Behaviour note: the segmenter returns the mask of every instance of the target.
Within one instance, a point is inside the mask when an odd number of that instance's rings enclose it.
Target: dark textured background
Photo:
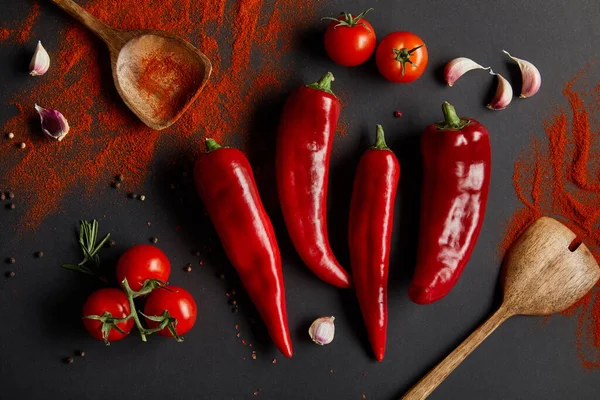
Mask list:
[[[98,189],[97,200],[90,205],[73,192],[63,204],[64,212],[47,218],[36,233],[21,237],[14,234],[25,203],[13,212],[0,210],[0,258],[16,256],[16,279],[4,279],[8,264],[0,266],[0,398],[5,399],[64,398],[68,399],[147,398],[182,399],[249,399],[258,388],[262,399],[360,399],[363,393],[370,399],[396,399],[475,328],[497,305],[498,247],[506,221],[518,204],[511,182],[513,161],[534,135],[542,136],[541,123],[555,105],[564,103],[561,93],[564,82],[600,53],[600,2],[596,1],[401,1],[325,2],[315,10],[313,30],[292,33],[302,38],[293,54],[296,70],[286,88],[317,79],[325,70],[333,70],[345,104],[341,118],[351,121],[346,136],[336,138],[331,172],[330,229],[334,249],[341,262],[347,266],[346,226],[351,182],[359,156],[372,139],[375,123],[382,123],[388,132],[388,142],[402,163],[401,190],[398,197],[391,266],[388,347],[385,361],[378,365],[370,355],[359,311],[351,291],[341,291],[320,282],[300,263],[286,235],[276,203],[269,195],[266,204],[275,224],[283,254],[290,323],[296,355],[289,361],[275,351],[247,298],[240,294],[241,313],[232,315],[224,294],[228,287],[243,293],[188,180],[181,178],[182,168],[163,168],[178,156],[164,149],[158,153],[144,189],[148,199],[145,203],[121,200],[107,185]],[[406,294],[415,256],[420,168],[417,138],[425,125],[439,119],[442,100],[451,101],[463,115],[474,117],[490,128],[493,152],[492,187],[484,226],[472,259],[454,290],[442,301],[426,307],[411,304]],[[173,266],[171,283],[185,286],[196,298],[199,308],[198,322],[183,344],[153,336],[146,345],[135,336],[107,347],[87,336],[79,319],[80,306],[96,284],[82,276],[59,269],[58,264],[80,258],[73,231],[80,218],[99,218],[102,233],[112,232],[118,245],[104,252],[104,262],[112,264],[127,247],[157,235]],[[600,372],[585,372],[579,364],[575,346],[575,320],[559,316],[548,319],[519,317],[507,321],[434,392],[430,399],[594,399],[600,390]],[[376,10],[368,16],[380,39],[392,30],[412,30],[428,44],[430,63],[422,79],[408,85],[391,85],[377,74],[373,61],[352,70],[335,65],[323,55],[321,36],[326,25],[317,18],[343,10],[357,12],[371,6]],[[448,59],[467,55],[517,81],[519,73],[500,51],[504,48],[535,63],[543,75],[542,91],[530,100],[515,99],[507,110],[495,113],[483,107],[496,83],[487,73],[473,73],[451,89],[444,86],[440,74]],[[24,54],[32,53],[36,37],[22,47],[0,43],[0,123],[13,114],[7,100],[30,79],[20,68]],[[337,334],[333,344],[321,348],[308,341],[306,330],[314,317],[335,314]],[[70,21],[61,11],[43,1],[36,38],[57,42],[57,31]],[[273,150],[273,127],[285,93],[280,93],[277,100],[266,101],[256,124],[270,128],[261,139]],[[27,14],[30,2],[0,0],[0,20],[23,19]],[[80,348],[88,355],[69,366],[60,361]],[[189,251],[204,243],[213,249],[196,259]],[[270,158],[250,157],[255,165],[271,169]],[[242,345],[233,326],[237,324],[253,348]],[[261,182],[261,191],[272,194],[273,182]],[[194,263],[193,272],[187,274],[180,269],[188,262]],[[36,261],[31,253],[43,249],[45,257]],[[391,116],[396,108],[405,114],[400,120]],[[223,270],[227,281],[217,280],[215,274]],[[599,75],[595,66],[591,71],[597,83]],[[257,361],[250,358],[251,350],[257,350]]]

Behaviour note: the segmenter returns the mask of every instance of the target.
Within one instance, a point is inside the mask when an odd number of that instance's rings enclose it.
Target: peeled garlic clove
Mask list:
[[[495,95],[487,106],[487,108],[494,110],[502,110],[506,108],[510,103],[512,99],[513,95],[513,91],[511,86],[509,82],[503,77],[499,74],[491,72],[491,74],[497,76],[498,80],[498,84]]]
[[[530,97],[537,93],[541,85],[541,75],[539,71],[531,62],[517,58],[512,56],[506,51],[502,50],[505,54],[509,56],[513,61],[517,62],[522,74],[522,86],[521,91],[520,98],[525,98]]]
[[[68,133],[70,128],[67,119],[57,110],[51,110],[45,109],[35,104],[35,108],[40,116],[42,130],[46,136],[57,141],[61,141]]]
[[[47,52],[39,40],[36,49],[29,66],[31,76],[39,76],[45,74],[48,70],[50,66],[50,58]]]
[[[329,344],[333,341],[335,332],[334,317],[330,316],[331,317],[321,317],[316,319],[311,325],[308,331],[311,338],[316,344],[323,345]]]
[[[470,71],[476,69],[490,70],[490,67],[484,67],[479,64],[468,58],[463,57],[459,57],[454,59],[447,63],[445,67],[444,73],[445,81],[447,82],[448,86],[452,87],[453,85],[461,76]]]

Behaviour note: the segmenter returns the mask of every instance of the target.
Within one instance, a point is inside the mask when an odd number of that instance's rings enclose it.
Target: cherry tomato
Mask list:
[[[362,64],[372,55],[376,45],[376,37],[375,32],[370,23],[363,18],[366,13],[373,9],[369,9],[355,17],[350,14],[343,13],[342,15],[336,18],[328,17],[325,18],[333,21],[327,27],[324,38],[324,43],[326,51],[330,58],[338,64],[345,66],[356,66]]]
[[[419,78],[426,68],[428,61],[428,52],[423,40],[411,32],[402,31],[391,33],[384,38],[378,46],[376,53],[376,64],[381,74],[388,80],[393,82],[404,83],[411,82]]]
[[[142,287],[145,281],[149,279],[156,279],[166,283],[170,275],[170,263],[166,255],[157,247],[145,244],[141,244],[132,247],[123,254],[118,261],[116,269],[117,280],[121,284],[126,277],[130,288],[134,291],[139,291]]]
[[[122,290],[114,288],[104,288],[96,291],[91,294],[86,301],[83,307],[82,314],[83,317],[90,316],[102,316],[106,311],[114,318],[126,318],[130,313],[130,306],[126,295]],[[123,322],[116,323],[116,326],[126,333],[124,334],[112,327],[106,338],[103,337],[102,328],[103,322],[98,320],[83,318],[83,322],[86,329],[94,338],[108,342],[121,340],[131,331],[135,321],[131,318]]]
[[[196,304],[191,294],[182,288],[175,286],[167,286],[164,288],[160,288],[153,290],[147,299],[144,308],[144,314],[148,316],[161,316],[166,309],[169,312],[170,316],[177,319],[175,329],[178,335],[183,335],[189,331],[193,326],[196,320],[197,314],[197,309]],[[167,327],[157,332],[159,335],[173,337]],[[155,328],[160,323],[146,319],[147,323],[150,328]]]

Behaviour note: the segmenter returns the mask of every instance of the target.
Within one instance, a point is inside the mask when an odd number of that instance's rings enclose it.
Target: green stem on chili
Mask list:
[[[444,115],[444,121],[439,122],[435,125],[439,129],[452,129],[459,130],[463,128],[469,124],[469,120],[458,117],[455,108],[451,104],[447,102],[443,102],[442,106],[442,110]]]
[[[314,89],[320,90],[335,96],[331,89],[331,82],[334,81],[334,76],[331,72],[327,72],[325,75],[316,82],[306,85],[308,87]]]
[[[210,152],[223,147],[214,140],[215,139],[207,138],[205,141],[207,152]]]
[[[388,150],[389,148],[386,143],[385,140],[385,136],[384,131],[382,127],[382,125],[377,125],[376,128],[376,141],[374,145],[370,148],[381,150]]]

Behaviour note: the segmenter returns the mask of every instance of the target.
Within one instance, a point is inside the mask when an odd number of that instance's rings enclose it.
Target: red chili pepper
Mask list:
[[[329,72],[317,82],[300,88],[292,92],[285,104],[279,127],[276,155],[276,175],[281,208],[288,232],[295,247],[303,261],[320,279],[335,286],[346,288],[351,287],[350,276],[337,261],[331,249],[327,232],[326,209],[330,154],[335,130],[340,111],[340,105],[336,96],[331,92],[330,84],[334,76]]]
[[[413,302],[420,304],[428,304],[436,301],[448,294],[459,278],[470,257],[479,235],[485,214],[490,179],[491,155],[489,136],[487,129],[474,119],[459,118],[453,106],[445,101],[442,108],[446,120],[426,127],[421,139],[421,151],[423,156],[424,176],[422,193],[420,229],[416,271],[409,290],[409,296]]]
[[[355,177],[349,217],[349,242],[351,265],[358,299],[374,354],[378,361],[383,361],[386,345],[387,319],[387,290],[390,247],[396,191],[400,175],[400,166],[395,155],[386,145],[382,126],[377,124],[377,138],[375,144],[361,157]]]
[[[236,149],[222,147],[211,139],[206,139],[207,152],[200,155],[195,165],[194,178],[198,193],[215,227],[227,256],[237,271],[243,284],[265,323],[271,337],[277,347],[284,356],[291,357],[293,353],[287,318],[285,294],[280,253],[272,225],[260,199],[250,164],[242,152]]]

